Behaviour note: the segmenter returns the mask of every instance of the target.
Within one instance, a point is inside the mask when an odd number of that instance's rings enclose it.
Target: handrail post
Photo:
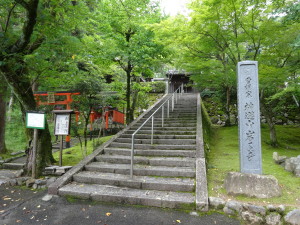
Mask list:
[[[172,113],[174,110],[174,93],[172,96]]]
[[[134,141],[135,137],[133,133],[132,138],[132,143],[131,156],[131,160],[130,175],[131,179],[133,179],[133,170],[134,156]]]
[[[164,127],[164,105],[162,105],[162,127]]]
[[[178,90],[177,89],[175,94],[176,100],[176,105],[178,101],[178,92],[177,94]]]
[[[167,116],[169,119],[169,112],[170,110],[169,111],[170,103],[169,105],[170,101],[169,103],[170,100],[168,99],[167,112]]]
[[[151,145],[153,145],[153,141],[154,127],[154,116],[152,116],[152,123],[151,136]]]

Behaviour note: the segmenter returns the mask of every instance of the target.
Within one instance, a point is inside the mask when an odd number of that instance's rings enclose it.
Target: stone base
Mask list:
[[[233,195],[244,195],[249,197],[264,198],[268,198],[281,196],[281,189],[278,183],[278,181],[274,176],[266,175],[248,174],[235,172],[228,173],[224,183],[224,186],[228,194]]]

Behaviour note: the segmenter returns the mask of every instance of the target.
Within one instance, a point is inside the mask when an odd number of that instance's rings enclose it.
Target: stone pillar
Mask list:
[[[243,61],[238,63],[237,69],[238,77],[238,106],[239,128],[239,138],[240,160],[240,169],[242,173],[262,174],[262,167],[261,144],[260,119],[259,100],[258,70],[258,66],[257,61]]]

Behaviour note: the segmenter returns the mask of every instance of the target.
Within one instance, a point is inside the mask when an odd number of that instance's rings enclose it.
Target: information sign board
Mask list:
[[[45,116],[44,112],[32,112],[28,111],[27,113],[26,111],[26,128],[43,129],[45,129]]]
[[[70,115],[69,113],[67,114],[56,114],[55,125],[55,129],[54,134],[57,135],[69,135],[70,127]]]

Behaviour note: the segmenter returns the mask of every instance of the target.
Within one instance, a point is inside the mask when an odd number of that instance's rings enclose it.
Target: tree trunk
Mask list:
[[[131,108],[132,116],[131,121],[135,120],[134,119],[134,114],[138,98],[138,90],[135,90],[132,95],[133,95],[132,100],[132,104]]]
[[[13,108],[12,110],[14,102],[14,96],[13,92],[11,92],[10,99],[9,101],[7,114],[8,114],[7,118],[7,122],[10,122],[11,120],[11,116]]]
[[[132,117],[132,122],[134,119],[134,114],[138,99],[138,95],[139,91],[138,90],[134,90],[133,94],[132,95],[132,103],[131,107]],[[139,77],[136,77],[136,82],[139,83],[140,83],[139,80],[140,80]]]
[[[264,97],[263,95],[263,91],[261,91],[260,102],[260,106],[262,114],[265,116],[269,129],[270,133],[270,142],[271,146],[276,147],[278,147],[278,144],[276,132],[275,125],[272,119],[273,115],[272,116],[272,111],[269,109],[267,107],[265,103]]]
[[[37,20],[39,0],[30,0],[26,1],[16,1],[26,12],[22,15],[23,20],[22,31],[16,41],[9,40],[7,46],[2,46],[2,50],[0,53],[0,61],[5,62],[0,65],[0,70],[19,102],[20,102],[23,114],[24,119],[26,110],[37,110],[35,101],[31,87],[31,83],[28,77],[28,73],[26,64],[24,61],[24,56],[33,52],[43,43],[44,38],[38,39],[33,43],[31,42]],[[38,131],[39,138],[37,146],[37,159],[36,172],[37,176],[41,175],[43,169],[47,163],[51,163],[55,161],[52,155],[51,137],[49,131],[47,122],[46,125],[46,129]],[[27,139],[32,139],[33,131],[28,129],[26,133],[30,134]]]
[[[1,82],[0,85],[0,153],[6,153],[7,151],[5,143],[5,133],[6,115],[6,99],[7,85],[5,82]],[[1,76],[0,76],[1,78],[3,77]]]
[[[230,112],[231,96],[231,87],[226,87],[226,104],[225,109],[226,117],[225,126],[231,126],[230,117],[231,116]]]
[[[31,83],[29,79],[26,78],[26,76],[19,76],[17,75],[27,72],[25,67],[23,64],[20,70],[16,71],[11,70],[7,65],[0,68],[3,73],[4,77],[11,87],[16,97],[21,104],[22,111],[24,120],[25,119],[26,111],[29,110],[37,110],[35,101],[31,87]],[[55,159],[53,158],[52,151],[51,137],[48,126],[47,122],[46,120],[46,125],[44,130],[39,130],[38,134],[39,138],[37,146],[37,162],[36,160],[37,166],[37,176],[41,175],[43,170],[46,165],[55,162]],[[33,134],[32,130],[27,129],[27,134],[28,140],[32,140]],[[28,160],[27,166],[30,170],[30,160]],[[20,63],[18,66],[20,67]]]
[[[126,98],[126,124],[130,124],[132,122],[133,118],[133,114],[131,110],[131,70],[127,69],[126,71],[127,79]]]

